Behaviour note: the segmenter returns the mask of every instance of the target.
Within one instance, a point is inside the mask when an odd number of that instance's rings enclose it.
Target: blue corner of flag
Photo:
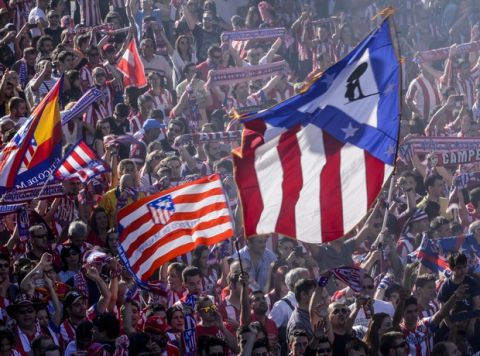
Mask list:
[[[247,122],[254,119],[264,120],[267,125],[286,129],[299,125],[305,126],[311,124],[316,125],[343,143],[350,143],[363,149],[386,164],[393,165],[395,160],[399,130],[400,110],[400,84],[401,70],[390,32],[388,18],[349,54],[331,67],[303,93],[295,96],[267,110],[255,114],[245,119]]]

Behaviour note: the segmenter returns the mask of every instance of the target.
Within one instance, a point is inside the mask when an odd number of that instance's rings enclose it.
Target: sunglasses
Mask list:
[[[345,315],[349,312],[348,311],[347,309],[335,309],[334,311],[333,309],[333,314],[340,314],[340,313]]]
[[[217,309],[216,305],[212,304],[212,305],[206,307],[200,308],[198,309],[201,311],[205,313],[212,312],[218,311],[217,310]]]
[[[33,235],[33,237],[39,239],[48,238],[48,235],[47,234],[43,234],[41,235]]]
[[[72,250],[72,252],[71,250],[67,256],[68,257],[73,256],[77,256],[78,254],[76,251]]]

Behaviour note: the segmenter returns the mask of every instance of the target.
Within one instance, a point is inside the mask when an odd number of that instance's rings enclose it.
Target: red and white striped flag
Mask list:
[[[141,285],[163,264],[180,255],[187,253],[199,245],[212,245],[234,236],[234,230],[227,201],[218,175],[211,175],[158,193],[139,200],[120,210],[117,216],[119,233],[118,247],[120,256],[124,264]]]
[[[77,179],[84,183],[85,183],[94,176],[111,171],[109,165],[104,161],[98,158],[94,151],[83,141],[79,141],[65,156],[63,161],[55,172],[54,174],[57,179],[62,180],[70,180]]]
[[[136,40],[132,39],[122,57],[118,62],[117,67],[124,75],[124,85],[126,86],[130,85],[143,86],[147,84],[147,81],[145,75],[144,67],[138,52],[135,41]]]

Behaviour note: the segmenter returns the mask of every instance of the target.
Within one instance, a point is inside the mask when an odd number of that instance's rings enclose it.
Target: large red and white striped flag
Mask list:
[[[234,230],[227,201],[218,175],[212,175],[169,189],[139,200],[120,210],[117,216],[119,233],[118,247],[119,255],[127,269],[132,273],[139,284],[146,286],[146,280],[163,264],[180,255],[187,253],[199,245],[212,245],[234,236]]]
[[[63,161],[53,175],[60,180],[72,180],[77,179],[83,183],[85,183],[90,179],[100,174],[111,171],[109,165],[104,161],[98,158],[94,151],[83,141],[80,141],[70,149],[69,153],[66,154]]]
[[[135,40],[132,38],[126,50],[123,55],[118,62],[117,67],[124,76],[124,85],[126,86],[130,85],[143,86],[147,84],[147,81],[145,75],[144,67],[138,52]]]
[[[241,199],[245,231],[247,236],[276,232],[308,243],[322,243],[340,238],[354,228],[367,213],[393,170],[398,140],[400,110],[399,91],[400,66],[392,43],[388,20],[375,31],[347,56],[329,69],[303,92],[269,109],[261,111],[243,119],[244,127],[241,150],[234,152],[235,176]]]

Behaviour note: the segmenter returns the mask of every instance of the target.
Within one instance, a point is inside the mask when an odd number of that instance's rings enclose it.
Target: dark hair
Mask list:
[[[448,259],[448,263],[450,268],[452,269],[459,265],[466,265],[467,263],[467,258],[465,254],[463,253],[458,252],[454,252],[452,253],[451,253]]]
[[[110,339],[114,339],[118,337],[120,333],[120,323],[118,319],[111,313],[103,313],[98,315],[97,315],[93,321],[93,326],[97,327],[100,332],[106,332],[107,337]]]
[[[295,329],[291,331],[288,336],[288,342],[291,343],[293,342],[293,338],[298,337],[299,337],[303,336],[308,338],[308,336],[307,332],[303,329]]]
[[[204,245],[199,245],[193,250],[192,254],[192,258],[191,265],[196,267],[200,269],[200,258],[204,251],[209,251],[209,250],[208,246]]]
[[[62,270],[67,272],[68,266],[66,259],[70,254],[70,251],[74,251],[78,254],[79,258],[79,262],[80,261],[81,251],[77,246],[70,244],[65,244],[62,249],[60,254],[62,265]]]
[[[10,113],[13,109],[17,109],[20,105],[22,103],[26,103],[26,102],[23,98],[13,96],[15,97],[10,98],[8,106],[9,106]]]
[[[40,52],[40,48],[43,47],[44,43],[47,41],[51,41],[53,44],[53,38],[51,36],[47,35],[44,35],[40,37],[37,42],[37,51]]]
[[[379,332],[382,324],[386,318],[391,316],[386,313],[380,312],[382,313],[377,313],[373,314],[372,318],[369,323],[367,332],[364,339],[367,344],[370,348],[372,352],[372,354],[379,349],[380,345],[380,341]]]
[[[349,351],[352,350],[358,351],[362,349],[364,350],[367,355],[369,353],[369,349],[368,345],[364,342],[356,338],[355,338],[353,339],[352,339],[347,343],[345,347],[345,351],[347,356],[349,355]]]
[[[388,356],[390,350],[393,346],[397,346],[395,344],[395,340],[399,338],[403,339],[404,341],[404,335],[400,332],[395,331],[391,331],[384,334],[381,339],[380,344],[380,349],[382,356]]]
[[[187,278],[189,277],[193,277],[199,275],[200,275],[200,271],[197,267],[191,266],[187,266],[182,272],[182,279],[185,284]]]
[[[312,279],[300,279],[295,283],[294,290],[295,297],[298,303],[300,300],[302,292],[303,293],[308,292],[316,287],[316,282]]]
[[[217,45],[213,45],[208,48],[207,53],[209,57],[213,56],[213,53],[216,52],[220,52],[222,51],[220,47]]]
[[[166,318],[169,325],[171,325],[171,324],[173,317],[174,313],[178,311],[182,312],[183,315],[183,309],[180,307],[175,305],[167,309],[166,314]]]
[[[395,283],[387,287],[385,291],[385,298],[387,299],[391,297],[393,293],[398,293],[403,290],[403,287],[400,285]]]
[[[51,336],[43,335],[39,335],[41,336],[37,336],[32,342],[31,347],[32,345],[32,350],[37,350],[41,352],[45,348],[42,348],[42,343],[48,341],[53,341],[52,337]],[[34,351],[36,355],[38,353]]]
[[[15,341],[15,336],[11,330],[3,327],[0,330],[0,341],[4,339],[7,339],[12,346],[13,348]]]
[[[128,355],[132,355],[132,356],[141,354],[142,353],[150,351],[147,347],[150,341],[150,336],[143,332],[133,332],[128,336],[129,340],[129,342]]]
[[[57,58],[59,61],[63,63],[66,59],[69,56],[73,57],[75,55],[71,52],[69,51],[62,51],[58,54]]]
[[[430,174],[425,178],[424,183],[425,188],[428,192],[428,188],[433,186],[437,180],[443,180],[443,177],[438,174]]]
[[[404,304],[405,309],[407,306],[412,305],[412,304],[416,306],[418,305],[418,301],[417,301],[416,297],[412,296],[410,296],[406,298]]]
[[[477,207],[478,203],[480,200],[480,187],[479,187],[472,189],[469,193],[470,201],[475,208]]]
[[[419,275],[414,283],[415,287],[419,288],[423,288],[424,287],[430,282],[434,282],[436,281],[436,277],[434,274],[428,273],[423,274]]]
[[[430,354],[430,356],[449,356],[450,354],[448,348],[448,343],[450,342],[443,341],[442,342],[438,342],[433,348]]]
[[[431,220],[440,215],[440,205],[436,202],[429,200],[427,200],[424,210],[427,215],[429,220]]]

